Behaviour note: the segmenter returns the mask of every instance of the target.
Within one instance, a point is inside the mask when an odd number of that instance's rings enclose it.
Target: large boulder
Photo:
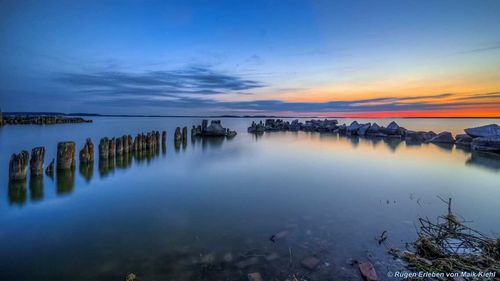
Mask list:
[[[348,126],[347,126],[346,130],[347,134],[353,135],[357,134],[358,129],[362,126],[356,121],[354,121]]]
[[[430,140],[436,136],[438,135],[435,132],[431,131],[428,132],[423,132],[421,135],[424,141],[428,141]]]
[[[455,136],[456,141],[455,143],[457,146],[470,147],[473,139],[472,137],[466,134],[459,134]]]
[[[399,130],[400,130],[400,126],[394,121],[392,121],[385,129],[385,133],[390,135],[394,135],[398,134]]]
[[[445,131],[440,133],[428,141],[428,142],[435,143],[455,143],[455,140],[450,132]]]
[[[376,123],[374,123],[374,124],[370,126],[371,127],[367,130],[366,134],[369,135],[374,135],[378,134],[382,132],[382,128]]]
[[[212,120],[210,125],[206,127],[204,131],[202,131],[202,135],[205,136],[225,136],[226,134],[226,129],[221,126],[220,120]]]
[[[473,150],[480,151],[499,153],[500,153],[500,135],[496,136],[490,137],[480,137],[474,138],[471,144],[471,147]]]
[[[359,128],[357,132],[359,136],[365,136],[368,130],[371,126],[371,123],[365,123],[367,124],[362,124]]]
[[[488,124],[490,125],[479,126],[481,127],[468,128],[464,130],[468,135],[474,138],[479,137],[489,137],[500,136],[500,126],[496,124]]]
[[[419,132],[408,130],[405,135],[405,141],[410,142],[423,142],[424,140],[423,135],[422,137],[423,132]]]

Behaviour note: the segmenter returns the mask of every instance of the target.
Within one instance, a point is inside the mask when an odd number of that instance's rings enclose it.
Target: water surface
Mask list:
[[[481,231],[497,237],[500,232],[500,204],[500,159],[486,154],[471,153],[452,146],[440,146],[432,144],[410,145],[404,142],[342,137],[330,134],[298,132],[275,132],[257,136],[245,132],[252,119],[222,119],[223,125],[238,131],[238,136],[232,139],[198,141],[176,148],[172,141],[175,127],[202,123],[200,118],[94,118],[94,123],[50,126],[5,126],[0,129],[0,280],[123,280],[126,273],[133,272],[143,280],[246,280],[246,273],[260,271],[265,280],[295,274],[314,280],[359,280],[357,269],[349,265],[351,259],[374,262],[381,280],[386,280],[385,273],[401,266],[385,253],[389,247],[401,247],[416,237],[415,224],[419,216],[435,217],[446,212],[446,206],[435,196],[452,197],[454,211],[472,221],[471,225]],[[91,137],[96,147],[100,138],[145,132],[152,130],[168,130],[167,151],[149,157],[124,159],[112,169],[104,169],[97,160],[92,167],[77,167],[74,173],[27,181],[25,190],[14,192],[8,186],[7,174],[9,154],[41,145],[46,146],[46,163],[55,156],[57,141],[74,140],[79,150],[87,137]],[[402,119],[396,121],[407,129],[462,132],[463,128],[498,122],[484,119]],[[311,273],[300,266],[300,260],[311,255],[319,256],[321,265]],[[272,234],[287,230],[288,237],[273,243],[268,239]],[[386,229],[390,237],[380,246],[374,239]],[[256,257],[254,265],[240,269],[235,264]],[[387,125],[391,120],[378,119],[377,124]],[[264,257],[274,253],[279,257],[269,261]],[[351,119],[338,119],[349,124]]]

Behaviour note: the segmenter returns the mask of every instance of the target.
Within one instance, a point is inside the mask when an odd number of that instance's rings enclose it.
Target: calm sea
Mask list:
[[[489,235],[500,235],[500,157],[473,153],[450,146],[439,146],[432,144],[408,145],[404,142],[350,138],[328,134],[297,132],[267,133],[258,137],[245,132],[253,119],[222,119],[222,124],[239,132],[234,139],[198,141],[176,148],[172,142],[175,126],[189,126],[202,123],[200,118],[108,118],[93,118],[94,123],[47,126],[3,126],[0,131],[0,280],[122,280],[132,271],[142,280],[247,280],[246,273],[259,271],[266,281],[275,276],[281,280],[292,274],[314,280],[359,280],[357,269],[350,265],[352,260],[371,261],[375,266],[381,280],[387,280],[385,272],[402,267],[387,254],[389,247],[401,247],[415,239],[417,219],[423,216],[434,217],[446,213],[446,206],[436,197],[453,198],[452,209],[471,222],[471,226]],[[96,148],[100,138],[151,131],[168,131],[167,149],[149,157],[124,159],[112,167],[95,164],[92,170],[76,168],[75,174],[51,178],[44,176],[43,181],[28,181],[25,190],[9,191],[7,173],[11,153],[39,146],[46,146],[46,164],[55,156],[57,141],[72,140],[81,148],[86,138],[91,136]],[[396,121],[407,129],[462,132],[463,128],[499,122],[499,119],[401,119]],[[300,261],[313,254],[322,262],[313,272],[301,268]],[[287,236],[273,243],[269,236],[286,230]],[[385,230],[388,234],[388,240],[380,246],[375,240]],[[383,126],[391,120],[374,120]],[[341,123],[353,120],[339,119]]]

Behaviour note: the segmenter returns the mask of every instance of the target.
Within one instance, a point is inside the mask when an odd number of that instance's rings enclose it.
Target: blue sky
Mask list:
[[[51,111],[142,114],[259,114],[264,113],[301,114],[400,111],[476,111],[484,109],[500,113],[490,105],[500,105],[500,36],[500,1],[84,1],[24,1],[0,1],[0,105],[4,111]],[[479,103],[477,96],[488,96],[488,103]]]

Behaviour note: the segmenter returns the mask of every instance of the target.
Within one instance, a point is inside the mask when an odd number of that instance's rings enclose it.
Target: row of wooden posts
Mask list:
[[[160,131],[152,131],[145,134],[143,133],[139,134],[133,139],[131,135],[125,135],[115,138],[101,138],[98,146],[100,159],[105,160],[135,152],[153,151],[160,148],[160,145],[165,146],[167,139],[167,132],[163,131],[160,138]],[[44,167],[45,147],[36,147],[32,149],[30,160],[28,151],[24,150],[20,153],[16,154],[12,154],[9,164],[9,181],[21,181],[26,180],[28,171],[28,162],[31,176],[42,176],[44,172]],[[73,169],[76,165],[75,158],[75,142],[69,141],[59,142],[57,146],[57,154],[56,159],[53,159],[45,169],[45,174],[49,176],[53,176],[54,170],[54,161],[56,164],[56,169],[61,171]],[[94,162],[94,145],[89,137],[79,153],[80,164],[86,165]],[[174,134],[175,143],[187,141],[187,127],[181,128],[177,127]]]

